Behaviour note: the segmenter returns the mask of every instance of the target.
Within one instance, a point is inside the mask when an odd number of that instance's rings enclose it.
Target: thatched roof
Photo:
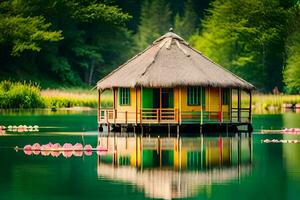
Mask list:
[[[137,86],[148,87],[164,87],[187,86],[200,86],[223,87],[241,88],[250,90],[254,88],[254,86],[230,72],[226,69],[215,63],[196,50],[189,46],[189,44],[173,32],[168,32],[153,42],[153,44],[137,55],[113,71],[97,83],[97,89],[103,89],[117,87],[130,87],[132,88]]]

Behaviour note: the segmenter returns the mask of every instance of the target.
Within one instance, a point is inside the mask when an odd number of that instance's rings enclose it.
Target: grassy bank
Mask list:
[[[80,107],[91,107],[96,108],[97,106],[97,97],[96,93],[91,92],[87,91],[76,92],[60,90],[42,90],[41,92],[41,96],[45,105],[45,107],[50,108],[59,108]]]
[[[38,108],[43,107],[45,106],[44,101],[40,94],[40,90],[39,86],[38,86],[33,83],[29,82],[17,82],[5,81],[1,81],[0,84],[0,108],[8,109],[9,108]]]
[[[88,89],[76,88],[50,89],[43,90],[36,84],[28,82],[20,82],[0,81],[0,108],[4,109],[13,108],[60,108],[83,107],[97,108],[97,91]],[[300,95],[286,95],[254,94],[252,103],[253,107],[253,112],[256,113],[281,112],[284,104],[300,104]],[[112,97],[111,91],[105,91],[101,96],[102,107],[112,107],[113,98]],[[241,100],[244,105],[249,105],[249,98]]]
[[[257,94],[253,95],[253,102],[252,100],[253,109],[254,113],[258,113],[275,112],[282,112],[284,108],[283,109],[284,104],[289,104],[291,105],[300,104],[300,95],[291,95],[281,94],[277,95],[265,94]]]

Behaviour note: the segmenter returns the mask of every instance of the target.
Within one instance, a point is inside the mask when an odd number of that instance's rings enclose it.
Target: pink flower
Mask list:
[[[27,155],[31,155],[33,152],[31,150],[27,150],[23,149],[24,153]]]
[[[83,151],[83,145],[79,143],[77,143],[73,146],[73,150],[76,151]]]
[[[40,144],[38,143],[36,143],[32,145],[32,150],[40,150]]]
[[[85,151],[92,151],[93,150],[92,146],[88,144],[89,145],[85,145],[84,148]]]
[[[72,144],[68,143],[65,143],[63,146],[63,150],[66,151],[73,151],[73,147]]]
[[[30,145],[26,145],[23,147],[24,151],[26,150],[27,151],[32,149],[32,146]]]

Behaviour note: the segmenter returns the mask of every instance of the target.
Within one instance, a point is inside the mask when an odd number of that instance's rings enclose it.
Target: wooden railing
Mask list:
[[[249,122],[250,118],[249,116],[250,110],[246,108],[241,108],[239,113],[237,109],[232,108],[231,112],[211,112],[203,111],[205,112],[197,111],[180,111],[175,108],[165,108],[161,109],[151,108],[146,108],[137,111],[139,112],[120,111],[113,109],[102,109],[98,118],[99,123],[112,124],[150,124],[176,124],[203,123],[210,123],[245,122]]]
[[[234,122],[247,122],[247,123],[251,121],[251,117],[250,108],[239,108],[241,109],[236,108],[232,108],[231,111],[231,121]]]

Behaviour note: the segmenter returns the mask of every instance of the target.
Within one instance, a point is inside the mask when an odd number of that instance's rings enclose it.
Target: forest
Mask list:
[[[15,81],[24,80],[36,82],[43,88],[65,86],[94,86],[97,81],[119,65],[151,44],[156,38],[165,33],[172,27],[175,33],[181,36],[195,48],[219,64],[225,67],[255,85],[258,91],[267,93],[277,91],[296,94],[300,92],[300,2],[295,0],[132,0],[8,0],[0,2],[0,80],[6,80]]]

